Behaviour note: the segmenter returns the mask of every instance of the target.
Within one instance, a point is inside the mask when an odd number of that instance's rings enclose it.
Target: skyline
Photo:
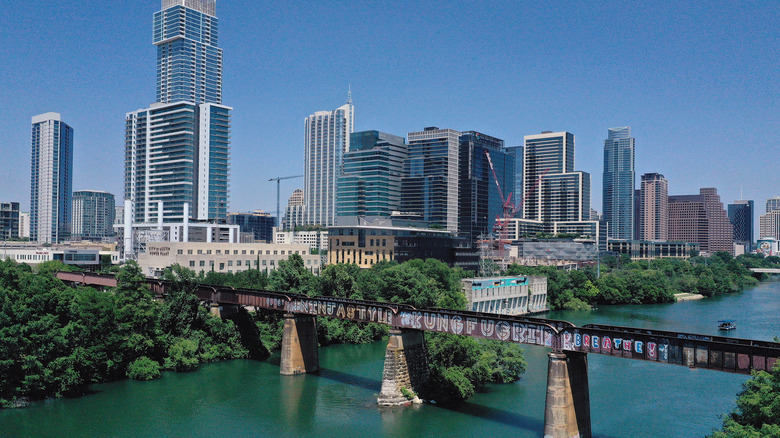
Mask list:
[[[763,213],[764,200],[779,195],[780,175],[761,170],[763,163],[777,157],[777,142],[770,127],[779,125],[777,106],[778,58],[774,50],[779,33],[770,20],[780,9],[776,3],[735,4],[722,8],[694,5],[626,6],[585,9],[573,4],[551,6],[515,3],[490,9],[478,4],[459,3],[440,7],[412,4],[408,8],[372,2],[331,5],[281,5],[272,10],[251,2],[223,0],[217,3],[221,46],[225,52],[223,98],[233,106],[230,211],[275,210],[276,189],[269,178],[303,173],[303,120],[307,115],[341,106],[351,86],[355,104],[355,131],[377,130],[404,137],[427,126],[478,131],[503,139],[507,146],[521,145],[524,137],[544,130],[572,132],[576,138],[575,168],[592,174],[592,206],[601,206],[604,132],[612,126],[630,126],[636,141],[636,178],[649,171],[664,174],[669,181],[669,194],[693,194],[703,187],[716,187],[725,205],[743,197],[758,202],[755,220]],[[105,190],[122,199],[124,114],[147,106],[155,100],[154,74],[156,57],[149,26],[160,2],[124,3],[111,8],[92,0],[73,5],[46,1],[35,4],[13,3],[0,21],[9,30],[0,39],[9,53],[0,71],[8,79],[0,87],[0,97],[11,110],[0,115],[0,200],[20,202],[22,210],[29,211],[29,117],[49,111],[58,112],[75,131],[73,190]],[[286,199],[302,182],[283,180],[280,198]]]

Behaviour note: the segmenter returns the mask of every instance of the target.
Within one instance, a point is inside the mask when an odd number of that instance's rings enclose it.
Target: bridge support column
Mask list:
[[[281,354],[280,375],[295,375],[315,372],[319,370],[318,344],[315,318],[310,315],[296,315],[287,313],[283,317],[284,323]]]
[[[221,317],[221,312],[219,303],[215,302],[211,302],[210,305],[209,309],[209,313],[214,316]]]
[[[544,431],[544,438],[570,438],[574,437],[585,438],[591,437],[591,431],[588,382],[587,371],[587,353],[573,352],[568,351],[564,353],[558,352],[552,352],[548,354],[548,376],[546,397]]]
[[[402,388],[408,390],[408,394],[417,394],[418,390],[426,383],[429,377],[427,358],[427,350],[424,340],[424,335],[423,331],[400,329],[390,329],[389,334],[389,339],[386,351],[381,391],[377,401],[380,406],[393,406],[405,404],[411,402],[402,392]],[[419,402],[416,396],[412,401]]]

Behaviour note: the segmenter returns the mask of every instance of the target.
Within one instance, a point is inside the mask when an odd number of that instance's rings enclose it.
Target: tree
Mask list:
[[[777,361],[771,371],[753,371],[751,379],[746,382],[738,396],[735,410],[725,417],[722,429],[713,433],[712,438],[743,437],[780,437],[780,361]]]

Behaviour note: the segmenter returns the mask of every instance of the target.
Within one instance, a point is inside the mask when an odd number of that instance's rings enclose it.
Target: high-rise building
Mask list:
[[[0,202],[0,240],[11,240],[20,238],[20,219],[19,202]]]
[[[515,157],[505,151],[503,140],[474,131],[466,131],[460,137],[459,170],[459,231],[462,236],[473,240],[487,234],[492,233],[496,217],[503,216],[503,204],[496,183],[500,184],[504,197],[512,196],[514,202],[514,169]],[[486,153],[489,153],[498,182],[494,181]]]
[[[733,243],[733,231],[726,212],[715,188],[702,188],[699,195],[676,195],[668,197],[668,210],[669,214],[668,231],[670,241],[681,241],[700,244],[701,251],[712,253],[720,251],[734,252]]]
[[[759,239],[770,238],[780,240],[780,209],[768,211],[766,214],[760,216],[759,225],[759,230],[760,232]]]
[[[157,102],[147,108],[127,113],[125,129],[125,199],[131,201],[131,216],[134,222],[157,222],[157,201],[164,202],[163,218],[164,222],[180,222],[184,220],[185,204],[189,206],[187,219],[208,220],[224,220],[228,209],[230,138],[230,113],[232,108],[222,105],[222,51],[217,47],[218,33],[215,0],[162,0],[162,10],[154,15],[154,43],[157,47]]]
[[[459,141],[461,133],[455,130],[435,127],[427,127],[422,131],[408,133],[408,146],[407,175],[402,182],[402,209],[407,212],[416,214],[429,224],[443,227],[454,234],[458,232],[459,160]]]
[[[227,216],[227,224],[239,225],[241,233],[251,233],[254,242],[273,242],[273,229],[276,225],[276,218],[269,213],[261,210],[256,210],[251,213],[229,213]]]
[[[26,238],[30,238],[30,212],[20,212],[19,217],[19,238],[22,239]]]
[[[612,239],[633,240],[635,174],[635,140],[630,133],[630,127],[620,127],[608,129],[608,138],[604,142],[603,202],[603,218],[608,226],[607,236]]]
[[[562,222],[572,222],[589,221],[591,215],[590,192],[591,194],[590,174],[582,171],[572,171],[563,173],[547,174],[542,179],[540,191],[542,201],[541,220],[547,223]]]
[[[404,166],[407,156],[407,147],[403,137],[392,135],[377,131],[363,131],[350,134],[350,148],[343,156],[343,171],[338,178],[337,187],[337,216],[389,216],[392,212],[400,209],[401,195],[401,180],[404,175]]]
[[[305,215],[304,192],[301,188],[295,189],[289,198],[282,226],[284,230],[293,230],[297,226],[304,225]]]
[[[524,169],[523,164],[523,146],[511,146],[506,148],[507,153],[514,158],[514,185],[512,201],[516,206],[522,207],[523,198],[524,194],[523,189],[523,173]],[[521,209],[518,215],[522,213]]]
[[[59,113],[50,112],[32,117],[31,183],[30,239],[40,243],[57,243],[70,239],[72,208],[73,129],[63,122]]]
[[[332,111],[319,111],[305,118],[305,143],[304,184],[305,224],[329,226],[335,225],[337,210],[336,198],[338,177],[342,174],[343,154],[350,150],[350,134],[354,132],[354,110],[350,91],[346,104]]]
[[[154,14],[154,25],[153,42],[157,47],[157,102],[166,103],[185,101],[197,104],[222,102],[222,49],[218,47],[218,20],[216,16],[216,0],[162,0],[162,9]]]
[[[653,241],[667,241],[669,238],[668,226],[669,220],[669,209],[668,182],[661,173],[646,173],[641,176],[641,185],[639,198],[640,212],[638,216],[639,222],[639,235],[634,237],[638,240]]]
[[[780,197],[775,197],[767,199],[766,204],[766,212],[768,213],[772,211],[779,210],[780,210]]]
[[[574,135],[567,132],[554,132],[546,131],[536,135],[524,136],[523,163],[524,168],[523,173],[524,180],[523,189],[525,200],[522,209],[524,219],[537,220],[543,220],[543,208],[545,204],[541,187],[541,180],[543,176],[557,174],[569,173],[574,171]]]
[[[746,249],[750,252],[754,238],[753,228],[754,208],[754,200],[737,200],[733,203],[728,205],[728,216],[733,228],[733,239],[735,243],[746,245]]]
[[[96,191],[85,190],[73,192],[73,217],[72,236],[73,240],[85,240],[98,241],[107,240],[115,236],[113,228],[115,217],[116,208],[114,195],[103,191]]]

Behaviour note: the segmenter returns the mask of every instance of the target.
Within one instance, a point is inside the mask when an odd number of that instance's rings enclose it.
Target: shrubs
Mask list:
[[[127,375],[130,379],[146,381],[156,379],[161,377],[161,367],[159,363],[145,356],[142,356],[134,361],[128,366]]]

